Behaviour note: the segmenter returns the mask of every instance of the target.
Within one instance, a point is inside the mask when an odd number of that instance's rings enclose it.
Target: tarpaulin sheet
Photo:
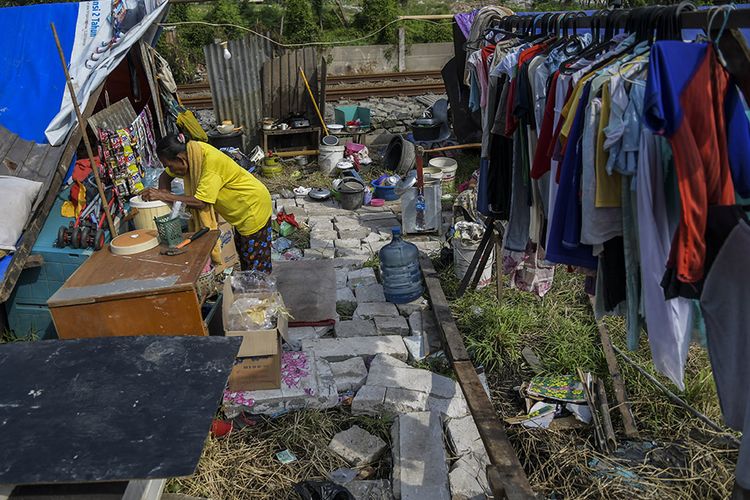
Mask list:
[[[62,144],[76,120],[50,25],[54,21],[60,39],[81,108],[85,107],[92,92],[123,59],[132,45],[142,38],[152,38],[156,30],[154,25],[162,16],[167,5],[166,0],[95,0],[90,2],[55,4],[44,4],[0,9],[0,67],[4,73],[0,83],[0,124],[24,139],[54,145]]]

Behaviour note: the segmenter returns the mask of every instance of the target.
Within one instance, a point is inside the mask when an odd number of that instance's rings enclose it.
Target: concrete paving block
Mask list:
[[[355,295],[358,303],[379,302],[385,302],[386,300],[384,294],[383,286],[379,284],[368,284],[370,285],[359,286],[354,289]]]
[[[398,311],[395,305],[387,302],[373,302],[371,303],[363,303],[358,305],[353,315],[353,319],[372,319],[378,317],[387,317],[394,318],[399,317]]]
[[[370,232],[366,237],[361,240],[364,242],[370,243],[383,242],[389,242],[390,238],[389,236],[381,234],[377,232]]]
[[[357,229],[353,229],[339,230],[338,233],[340,238],[345,239],[356,239],[360,240],[366,237],[370,232],[370,230],[366,228],[361,228]]]
[[[386,450],[387,446],[386,442],[379,437],[372,434],[355,425],[347,430],[337,433],[332,439],[328,446],[328,448],[340,456],[352,466],[362,466],[373,463]]]
[[[344,485],[353,497],[356,500],[393,500],[392,490],[390,481],[386,480],[355,480]]]
[[[486,477],[486,468],[482,468],[476,461],[471,465],[467,464],[472,460],[467,460],[463,458],[456,462],[449,473],[449,483],[452,499],[459,500],[485,500],[492,495]]]
[[[286,213],[292,213],[288,210],[291,210],[297,208],[296,202],[294,199],[280,198],[275,200],[277,209],[277,211],[281,211],[283,208]]]
[[[352,291],[348,288],[337,288],[336,301],[337,307],[347,307],[349,308],[357,306],[357,302],[355,297]]]
[[[351,271],[348,275],[348,286],[351,288],[355,288],[361,285],[367,285],[377,283],[377,281],[374,270],[371,268],[364,268],[359,270]]]
[[[366,205],[357,210],[362,215],[368,213],[376,213],[387,212],[391,213],[389,209],[383,206],[374,206]]]
[[[311,239],[315,239],[328,241],[332,242],[338,238],[338,234],[335,230],[319,229],[317,227],[312,229],[310,235]]]
[[[381,362],[372,362],[367,381],[367,385],[372,385],[393,388],[402,388],[422,392],[439,399],[453,399],[458,397],[463,398],[463,394],[457,382],[449,378],[427,370],[408,367],[401,367],[389,365]]]
[[[334,243],[335,240],[329,239],[319,239],[311,237],[310,240],[310,249],[318,249],[335,248]]]
[[[310,248],[311,249],[304,249],[303,253],[306,258],[321,259],[333,259],[335,255],[335,248],[318,248],[314,249]]]
[[[347,272],[358,269],[362,268],[363,261],[361,259],[349,258],[334,258],[333,264],[335,269],[346,269]]]
[[[431,412],[420,412],[398,415],[391,429],[393,462],[392,482],[394,498],[398,500],[451,500],[448,479],[448,471],[444,446],[442,428],[439,415]]]
[[[460,418],[444,418],[445,429],[453,450],[458,458],[469,454],[474,456],[481,461],[489,462],[489,460],[477,427],[471,415]]]
[[[363,262],[369,259],[371,255],[370,249],[364,249],[360,247],[353,248],[341,247],[336,247],[336,256],[339,257],[344,258],[361,259]],[[355,240],[358,245],[360,241]]]
[[[351,410],[354,415],[363,415],[380,416],[383,411],[383,405],[386,391],[385,387],[368,386],[364,385],[357,393],[352,402]]]
[[[348,270],[344,269],[335,269],[335,274],[336,278],[337,288],[343,288],[347,287],[347,282]]]
[[[393,387],[387,387],[383,404],[383,412],[389,415],[395,416],[406,413],[421,412],[428,410],[428,395],[423,392],[401,388]]]
[[[365,222],[381,220],[385,220],[390,221],[395,218],[392,212],[388,211],[380,211],[374,212],[360,214],[359,218],[361,222]]]
[[[308,224],[311,229],[327,230],[328,226],[332,226],[330,230],[333,230],[332,224],[332,217],[328,216],[314,215],[310,215],[308,220]]]
[[[378,253],[382,248],[390,243],[389,241],[380,241],[376,242],[363,242],[362,247],[369,250],[373,255]]]
[[[423,298],[419,298],[411,302],[403,304],[398,304],[397,307],[399,311],[402,316],[409,317],[413,313],[417,311],[421,311],[425,310],[429,308],[429,304],[427,300]]]
[[[420,361],[426,357],[428,353],[425,348],[425,343],[423,337],[419,335],[412,336],[403,337],[404,342],[409,352],[409,360]]]
[[[373,320],[350,320],[348,321],[341,321],[336,324],[335,329],[335,336],[338,338],[363,337],[368,337],[377,336],[378,334]]]
[[[303,340],[320,338],[328,333],[327,328],[326,329],[311,327],[297,327],[293,328],[289,327],[287,334],[287,344],[292,351],[297,351],[301,350],[301,345]]]
[[[432,395],[428,397],[428,409],[431,411],[437,412],[452,418],[460,418],[470,414],[470,412],[466,401],[462,394],[449,399],[433,396]]]
[[[363,386],[366,380],[368,372],[363,360],[359,356],[345,361],[330,363],[330,367],[336,383],[337,388],[339,393],[350,391],[357,391]]]
[[[355,214],[351,212],[348,212],[344,214],[337,214],[333,219],[334,223],[359,223],[359,217]]]
[[[379,355],[372,359],[370,366],[370,369],[375,368],[381,369],[396,368],[409,369],[414,368],[405,362],[388,355]]]
[[[416,311],[409,315],[408,320],[410,330],[412,336],[422,336],[424,333],[423,324],[422,311]]]
[[[359,220],[355,219],[346,218],[339,220],[338,219],[334,222],[334,226],[337,231],[343,231],[358,230],[362,229]]]
[[[406,320],[402,316],[389,317],[377,316],[374,318],[377,331],[379,335],[393,335],[408,336],[410,332],[409,326]]]
[[[424,242],[414,242],[414,243],[420,251],[430,255],[440,252],[442,247],[442,243],[438,241],[426,241]]]
[[[355,357],[361,357],[367,362],[378,354],[386,354],[403,361],[407,360],[408,352],[400,336],[377,336],[375,337],[361,337],[305,340],[302,344],[303,350],[309,350],[315,352],[316,356],[332,362],[341,361]]]
[[[360,249],[362,245],[360,240],[356,239],[338,239],[333,241],[337,249],[339,248],[356,249]]]

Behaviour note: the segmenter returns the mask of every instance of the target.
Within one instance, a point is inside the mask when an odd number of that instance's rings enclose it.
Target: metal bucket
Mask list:
[[[355,210],[360,208],[363,204],[365,187],[363,183],[357,179],[349,178],[341,182],[338,189],[340,196],[340,203],[342,208],[348,210]]]

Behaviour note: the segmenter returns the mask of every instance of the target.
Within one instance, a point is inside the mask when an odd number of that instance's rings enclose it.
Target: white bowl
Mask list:
[[[216,127],[218,132],[222,134],[229,134],[234,131],[235,128],[233,124],[221,124],[223,125],[219,125]]]

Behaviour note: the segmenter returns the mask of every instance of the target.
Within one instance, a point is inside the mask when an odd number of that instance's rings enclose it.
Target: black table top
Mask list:
[[[165,478],[192,474],[196,466],[239,346],[240,338],[179,336],[175,337],[140,336],[10,343],[0,346],[0,484],[40,484]]]

